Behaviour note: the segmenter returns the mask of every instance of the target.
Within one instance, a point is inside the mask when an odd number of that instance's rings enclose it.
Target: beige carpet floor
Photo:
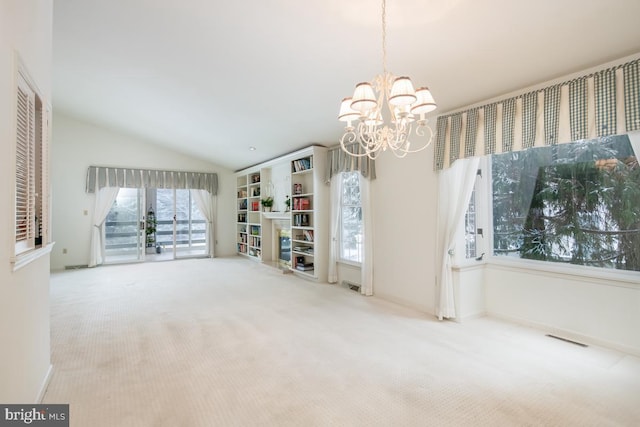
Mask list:
[[[463,323],[437,321],[421,313],[372,297],[364,297],[343,287],[309,282],[242,258],[235,257],[115,266],[55,273],[51,277],[52,357],[54,372],[44,403],[70,403],[72,427],[178,426],[640,426],[640,358],[597,347],[584,348],[546,337],[544,332],[484,317]]]

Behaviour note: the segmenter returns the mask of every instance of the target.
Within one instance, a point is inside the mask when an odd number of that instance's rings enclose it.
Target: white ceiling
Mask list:
[[[234,1],[196,0],[55,0],[54,5],[54,109],[84,120],[125,132],[236,170],[312,144],[336,145],[344,127],[336,120],[340,99],[351,95],[355,84],[382,72],[380,2],[371,0],[256,0]],[[640,52],[640,0],[388,0],[388,69],[398,75],[409,75],[417,86],[429,85],[439,106],[434,115]]]

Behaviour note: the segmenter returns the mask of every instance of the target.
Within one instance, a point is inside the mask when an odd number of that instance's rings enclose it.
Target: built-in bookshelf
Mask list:
[[[261,177],[259,172],[237,175],[237,189],[237,253],[243,255],[260,259],[262,254],[260,207],[261,181]]]
[[[282,268],[290,268],[294,273],[317,281],[326,282],[328,266],[328,222],[329,212],[328,187],[325,183],[326,147],[312,146],[237,172],[238,213],[238,254],[260,260],[264,263]],[[279,246],[279,233],[286,228],[290,234],[290,259],[285,263],[281,262]],[[262,212],[261,199],[268,196],[273,197],[275,202],[272,212]]]
[[[314,170],[314,154],[291,160],[291,207],[292,264],[291,268],[300,274],[316,277],[315,223],[314,197],[315,193]],[[328,209],[328,205],[323,208]]]

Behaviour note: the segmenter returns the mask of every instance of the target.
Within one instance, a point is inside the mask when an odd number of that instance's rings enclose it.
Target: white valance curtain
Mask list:
[[[577,78],[497,102],[437,117],[434,169],[439,170],[449,167],[458,159],[503,152],[515,151],[537,146],[549,145],[631,132],[640,130],[640,58]]]
[[[122,168],[91,166],[87,169],[86,184],[86,192],[93,193],[104,187],[180,189],[207,190],[212,196],[217,195],[218,185],[218,177],[216,173],[191,172],[177,171]]]

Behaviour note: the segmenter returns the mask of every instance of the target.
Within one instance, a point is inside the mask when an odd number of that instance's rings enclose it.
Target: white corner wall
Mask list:
[[[52,0],[1,0],[0,5],[0,142],[0,195],[3,201],[0,205],[0,403],[36,403],[41,397],[50,372],[49,274],[49,255],[44,256],[13,273],[10,261],[14,247],[14,184],[15,156],[14,149],[15,127],[15,100],[14,51],[17,51],[43,96],[51,101],[52,49]]]
[[[536,271],[524,268],[492,264],[487,264],[485,272],[486,306],[488,314],[537,327],[578,341],[615,348],[633,354],[640,355],[640,283],[624,282],[615,280],[556,273],[552,271]]]
[[[234,223],[235,213],[235,179],[231,171],[206,161],[185,155],[116,131],[97,126],[59,113],[54,113],[53,128],[52,161],[53,239],[56,243],[51,256],[51,269],[58,270],[70,266],[88,265],[89,259],[91,221],[96,196],[85,192],[86,169],[91,165],[207,172],[217,172],[219,180],[218,207],[215,228],[217,244],[215,248],[216,256],[227,256],[235,253],[235,233],[233,228],[227,225]]]
[[[436,291],[435,243],[437,214],[436,208],[437,194],[437,175],[433,170],[433,161],[434,149],[432,145],[427,150],[399,159],[389,152],[382,153],[376,161],[377,179],[373,181],[371,186],[373,210],[374,236],[374,295],[395,302],[418,309],[423,312],[434,314]]]

